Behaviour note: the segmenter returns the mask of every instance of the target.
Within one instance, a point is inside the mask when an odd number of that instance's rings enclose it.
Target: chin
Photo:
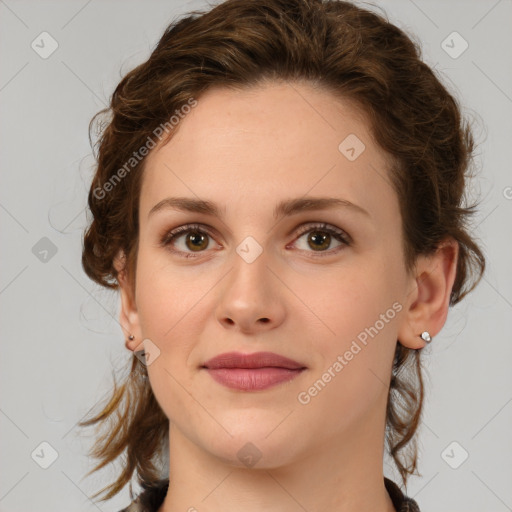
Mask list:
[[[294,454],[299,448],[296,441],[296,436],[288,432],[283,428],[277,433],[276,426],[279,422],[268,423],[264,422],[254,423],[242,421],[236,424],[236,428],[229,424],[224,425],[232,437],[223,430],[225,435],[221,436],[214,435],[214,439],[203,439],[203,447],[215,456],[234,467],[252,469],[268,469],[275,468],[289,464],[294,458]]]

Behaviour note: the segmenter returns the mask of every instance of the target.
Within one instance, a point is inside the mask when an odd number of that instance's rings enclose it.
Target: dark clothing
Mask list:
[[[157,512],[158,508],[162,505],[166,495],[169,483],[168,479],[160,482],[157,486],[153,487],[145,488],[131,504],[119,512]],[[399,487],[391,480],[384,478],[385,486],[397,512],[420,512],[418,505],[414,500],[404,495]]]

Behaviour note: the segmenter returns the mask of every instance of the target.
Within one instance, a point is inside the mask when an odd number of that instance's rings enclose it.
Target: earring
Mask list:
[[[425,342],[430,343],[432,339],[428,331],[423,331],[420,336]]]
[[[132,335],[131,334],[128,338],[128,340],[133,341],[134,340],[134,336]]]

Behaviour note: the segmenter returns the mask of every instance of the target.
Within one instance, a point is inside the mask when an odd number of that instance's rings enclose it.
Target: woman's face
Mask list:
[[[258,466],[272,467],[310,455],[321,446],[348,450],[356,432],[373,432],[381,446],[390,373],[399,327],[403,320],[411,282],[404,266],[401,220],[397,196],[390,184],[386,155],[372,141],[366,121],[351,105],[305,83],[275,83],[241,91],[210,89],[184,117],[170,142],[155,149],[147,158],[140,200],[140,237],[137,262],[135,301],[127,315],[138,346],[143,338],[149,357],[148,373],[154,394],[176,433],[212,455],[242,467],[248,454],[259,459]],[[271,352],[301,363],[303,371],[266,370],[290,378],[267,388],[237,389],[221,384],[203,364],[226,351],[247,354]],[[174,198],[187,198],[189,206],[203,200],[215,206],[217,213],[183,210],[160,202]],[[171,241],[169,232],[193,224],[191,232],[181,232]],[[257,370],[245,370],[246,380],[256,375]],[[336,200],[322,208],[319,199]],[[223,373],[234,376],[234,369]]]

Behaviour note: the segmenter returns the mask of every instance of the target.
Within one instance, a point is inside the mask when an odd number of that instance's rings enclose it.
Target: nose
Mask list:
[[[234,259],[234,266],[225,280],[221,291],[219,303],[217,307],[217,319],[224,328],[249,334],[277,328],[284,320],[286,310],[285,306],[286,288],[278,276],[278,271],[272,268],[272,264],[263,252],[256,260],[249,263],[237,254]]]

